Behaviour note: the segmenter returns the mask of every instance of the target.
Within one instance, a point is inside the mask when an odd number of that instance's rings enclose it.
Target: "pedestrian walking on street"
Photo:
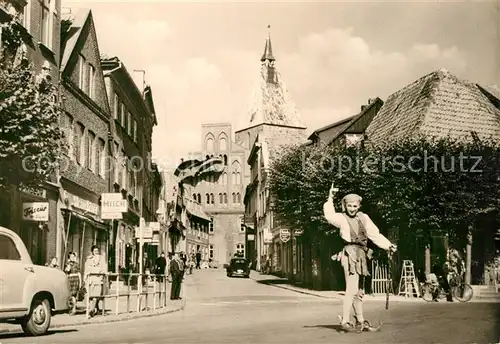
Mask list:
[[[105,273],[104,262],[99,250],[97,246],[93,245],[91,249],[91,255],[86,258],[85,267],[84,269],[85,275],[84,279],[88,285],[89,305],[87,306],[89,310],[89,316],[92,317],[99,313],[98,304],[99,300],[102,296],[103,292],[103,274]],[[100,275],[89,275],[91,274],[102,274]]]
[[[341,328],[345,331],[355,331],[359,324],[361,332],[366,325],[363,315],[363,303],[364,290],[359,288],[360,276],[364,277],[369,275],[368,262],[372,255],[372,250],[367,247],[368,239],[372,241],[375,245],[385,250],[392,252],[396,252],[396,246],[383,236],[368,215],[359,211],[362,199],[359,195],[353,194],[348,194],[341,200],[342,212],[336,212],[334,205],[334,197],[338,191],[332,184],[328,199],[323,208],[325,217],[328,222],[338,228],[341,236],[345,243],[344,249],[339,253],[331,257],[334,260],[340,261],[345,273],[346,289],[342,309]],[[350,321],[351,309],[354,309],[355,325],[351,325]]]
[[[68,261],[65,267],[64,272],[67,274],[70,287],[70,303],[69,301],[70,309],[70,315],[74,315],[76,313],[76,309],[78,298],[78,294],[82,285],[81,280],[80,268],[76,252],[70,252],[68,255]]]
[[[172,280],[171,292],[170,299],[173,300],[181,300],[180,294],[181,286],[184,270],[183,262],[180,258],[178,253],[174,253],[174,257],[170,263],[170,273]]]

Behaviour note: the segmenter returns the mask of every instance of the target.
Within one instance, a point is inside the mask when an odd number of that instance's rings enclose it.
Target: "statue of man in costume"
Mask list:
[[[368,215],[359,211],[362,199],[359,195],[353,194],[348,194],[341,200],[342,212],[336,212],[334,205],[334,200],[335,194],[339,191],[332,185],[328,199],[323,208],[325,217],[328,222],[338,228],[341,236],[345,243],[344,250],[331,258],[340,261],[345,273],[346,289],[343,304],[343,310],[341,322],[341,328],[346,331],[351,331],[355,329],[350,324],[351,309],[354,309],[354,315],[356,320],[361,326],[362,331],[365,323],[362,305],[364,290],[359,288],[359,284],[360,276],[370,276],[367,261],[371,258],[372,252],[367,246],[369,239],[377,246],[387,251],[396,252],[396,246],[383,236]]]

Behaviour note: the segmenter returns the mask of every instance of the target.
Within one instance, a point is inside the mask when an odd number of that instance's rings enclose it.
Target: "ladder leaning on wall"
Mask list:
[[[418,281],[415,275],[414,266],[412,260],[404,260],[403,263],[402,272],[399,286],[398,291],[399,289],[398,295],[408,297],[415,297],[420,298],[420,293]]]

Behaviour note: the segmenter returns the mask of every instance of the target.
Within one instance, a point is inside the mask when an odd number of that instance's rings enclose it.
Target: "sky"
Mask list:
[[[145,70],[145,81],[152,89],[158,122],[153,135],[153,156],[163,165],[175,166],[181,158],[201,149],[201,124],[228,122],[233,124],[233,133],[249,121],[249,102],[259,76],[260,61],[266,38],[270,33],[277,67],[309,132],[357,113],[369,98],[379,97],[384,100],[391,94],[417,79],[442,67],[459,77],[486,85],[500,85],[500,1],[391,2],[387,1],[273,2],[253,1],[249,2],[125,1],[62,0],[63,14],[85,8],[92,9],[101,54],[120,57],[131,74],[135,68]],[[142,85],[142,74],[135,73],[136,81]]]

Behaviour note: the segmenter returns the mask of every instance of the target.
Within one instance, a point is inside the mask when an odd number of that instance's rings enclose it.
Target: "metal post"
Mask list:
[[[116,277],[116,299],[115,310],[115,314],[118,315],[119,313],[119,280],[119,274],[117,274]]]
[[[141,309],[142,293],[142,288],[143,266],[143,244],[144,240],[143,237],[144,233],[145,222],[144,218],[140,217],[139,230],[139,275],[137,280],[138,286],[138,298],[137,309],[138,313]]]

